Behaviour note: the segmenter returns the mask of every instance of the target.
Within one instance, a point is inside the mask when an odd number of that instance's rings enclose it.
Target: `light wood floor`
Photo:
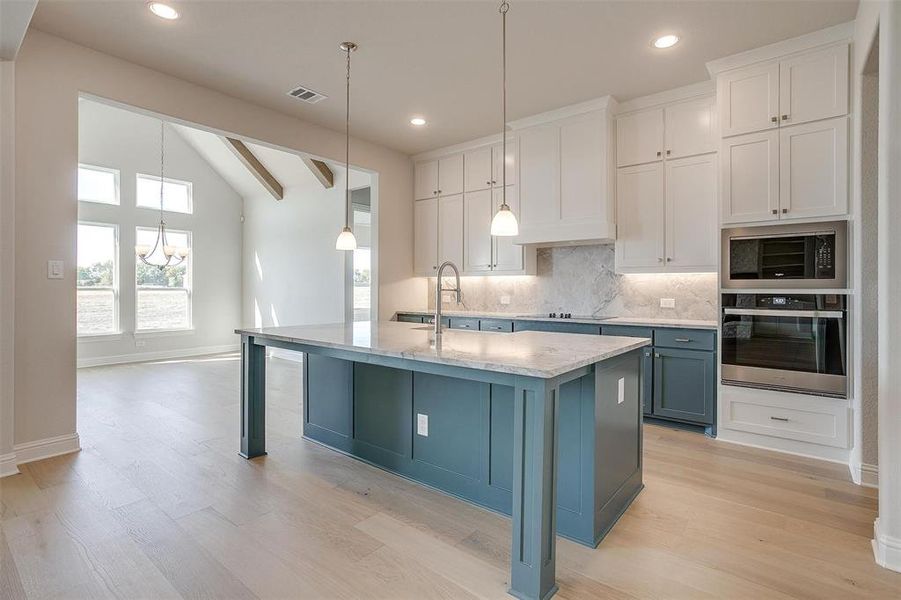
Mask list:
[[[237,455],[237,356],[79,370],[79,430],[84,451],[24,466],[23,473],[0,481],[0,598],[505,598],[510,523],[504,518],[406,481],[300,439],[300,365],[276,359],[269,361],[269,456],[248,462]],[[645,490],[598,549],[592,550],[564,540],[558,541],[559,598],[901,598],[901,575],[875,566],[869,543],[876,506],[875,491],[853,486],[845,467],[719,443],[696,434],[647,425],[645,432]]]

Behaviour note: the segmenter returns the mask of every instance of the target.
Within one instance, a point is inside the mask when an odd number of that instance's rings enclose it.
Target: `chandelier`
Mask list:
[[[502,141],[502,202],[491,223],[490,234],[494,236],[517,236],[519,232],[518,222],[515,215],[506,201],[506,171],[507,120],[506,116],[507,106],[506,93],[507,89],[506,78],[506,19],[509,3],[505,0],[501,4],[499,10],[502,17],[502,102],[503,112]]]
[[[168,243],[164,218],[164,159],[165,123],[161,119],[160,124],[160,220],[154,245],[135,245],[136,256],[145,264],[156,267],[161,270],[171,266],[176,266],[184,262],[190,252],[189,248],[172,246]]]

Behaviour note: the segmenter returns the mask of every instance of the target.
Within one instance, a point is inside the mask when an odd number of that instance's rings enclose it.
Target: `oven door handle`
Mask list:
[[[844,311],[793,310],[765,309],[746,309],[723,307],[723,313],[729,315],[756,316],[770,316],[791,317],[814,318],[842,318],[845,316]]]

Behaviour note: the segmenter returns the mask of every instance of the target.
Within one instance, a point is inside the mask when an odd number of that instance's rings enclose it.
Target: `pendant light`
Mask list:
[[[350,208],[351,200],[349,186],[350,173],[349,160],[349,145],[350,141],[349,130],[350,98],[350,54],[357,49],[357,45],[353,42],[341,42],[339,48],[346,53],[346,124],[345,122],[346,140],[345,171],[345,224],[336,241],[336,250],[355,250],[357,246],[355,237],[350,226]]]
[[[161,119],[160,124],[160,220],[154,245],[135,245],[135,251],[137,258],[147,265],[157,267],[161,270],[171,266],[176,266],[184,262],[190,252],[188,248],[182,247],[176,248],[168,243],[164,218],[164,169],[165,123]]]
[[[505,0],[499,6],[499,11],[502,16],[502,68],[503,90],[502,96],[503,100],[502,155],[502,203],[492,220],[490,232],[492,236],[516,236],[519,232],[518,223],[516,217],[506,202],[506,193],[507,189],[506,182],[506,161],[507,155],[506,151],[507,137],[506,130],[507,126],[506,111],[506,15],[509,9],[509,3]]]

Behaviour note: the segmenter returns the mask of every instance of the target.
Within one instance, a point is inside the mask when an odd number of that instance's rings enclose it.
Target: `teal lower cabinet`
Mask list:
[[[422,315],[408,314],[404,314],[400,313],[396,315],[396,320],[399,322],[424,323],[424,319]]]
[[[304,436],[414,480],[508,515],[512,513],[515,408],[514,387],[509,385],[305,354],[304,385]],[[597,545],[642,488],[641,473],[641,437],[638,433],[640,359],[644,352],[639,350],[602,362],[588,374],[561,384],[557,398],[557,534],[593,548]],[[617,401],[620,377],[624,379],[624,405]],[[595,395],[596,386],[602,386],[601,394]]]
[[[596,335],[600,334],[600,326],[592,324],[567,322],[561,321],[537,321],[529,320],[527,321],[515,321],[514,326],[514,331],[537,331],[552,332],[569,333],[592,334]]]
[[[715,389],[715,360],[713,352],[664,348],[654,347],[653,385],[653,415],[708,425],[714,425]]]

